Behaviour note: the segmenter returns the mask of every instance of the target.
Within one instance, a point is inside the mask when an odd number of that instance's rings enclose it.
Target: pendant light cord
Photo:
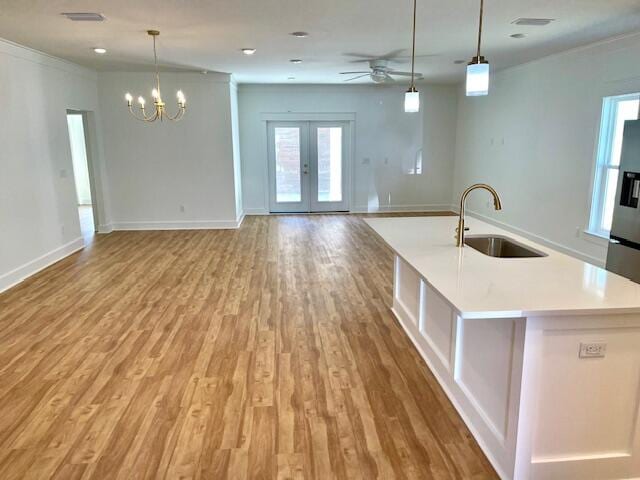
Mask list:
[[[156,45],[156,35],[153,35],[153,43],[154,57],[154,61],[156,73],[156,81],[158,93],[158,98],[161,98],[160,88],[159,71],[157,56]]]
[[[482,36],[483,20],[484,0],[480,0],[480,9],[479,26],[478,39],[477,56],[477,60],[478,64],[482,62],[480,62],[481,50],[481,42]]]
[[[414,0],[413,11],[413,28],[412,49],[412,53],[411,76],[411,90],[415,89],[414,77],[415,55],[416,31],[416,20],[417,0]]]

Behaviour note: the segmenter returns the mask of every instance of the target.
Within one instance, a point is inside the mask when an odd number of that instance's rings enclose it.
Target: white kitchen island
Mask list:
[[[468,235],[500,234],[547,254],[538,258],[493,258],[468,247],[456,248],[454,237],[457,217],[368,218],[364,221],[395,251],[393,311],[502,479],[588,480],[640,478],[640,286],[626,279],[473,218],[467,218]]]

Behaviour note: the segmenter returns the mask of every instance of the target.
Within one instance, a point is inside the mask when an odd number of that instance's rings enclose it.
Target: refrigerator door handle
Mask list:
[[[632,192],[632,198],[637,199],[640,197],[640,180],[635,180],[634,183],[633,191]]]

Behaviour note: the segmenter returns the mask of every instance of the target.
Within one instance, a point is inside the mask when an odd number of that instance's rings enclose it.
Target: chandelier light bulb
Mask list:
[[[141,96],[138,97],[138,103],[139,101],[140,105],[144,107],[145,103],[145,99]]]
[[[131,103],[133,99],[133,98],[131,94],[127,92],[125,96],[125,98],[128,104],[132,104]]]
[[[156,100],[158,100],[159,96],[159,93],[157,89],[155,88],[154,88],[151,93],[151,96]]]
[[[179,103],[181,104],[185,104],[185,97],[182,91],[180,90],[178,90],[176,95]]]

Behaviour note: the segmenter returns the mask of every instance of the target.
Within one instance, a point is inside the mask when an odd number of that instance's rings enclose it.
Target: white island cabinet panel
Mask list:
[[[420,303],[420,276],[409,266],[398,258],[395,262],[394,291],[394,306],[410,319],[413,325],[417,327],[419,321]]]
[[[529,451],[521,456],[528,459],[520,477],[534,478],[624,479],[637,477],[640,467],[640,315],[625,315],[611,318],[605,316],[557,318],[539,318],[531,322],[527,356],[536,363],[527,376],[523,387],[534,392],[525,408],[531,421],[522,428],[521,435],[530,439]],[[581,345],[603,345],[602,356],[590,357],[581,356]]]
[[[509,436],[514,437],[516,425],[517,401],[517,392],[520,386],[523,342],[524,320],[507,320],[484,319],[480,320],[461,320],[458,329],[458,348],[455,377],[458,384],[493,435],[499,444],[505,445]]]
[[[420,333],[447,370],[451,371],[453,367],[455,348],[456,320],[456,315],[451,307],[444,299],[425,283],[423,281],[422,286],[422,304]]]

